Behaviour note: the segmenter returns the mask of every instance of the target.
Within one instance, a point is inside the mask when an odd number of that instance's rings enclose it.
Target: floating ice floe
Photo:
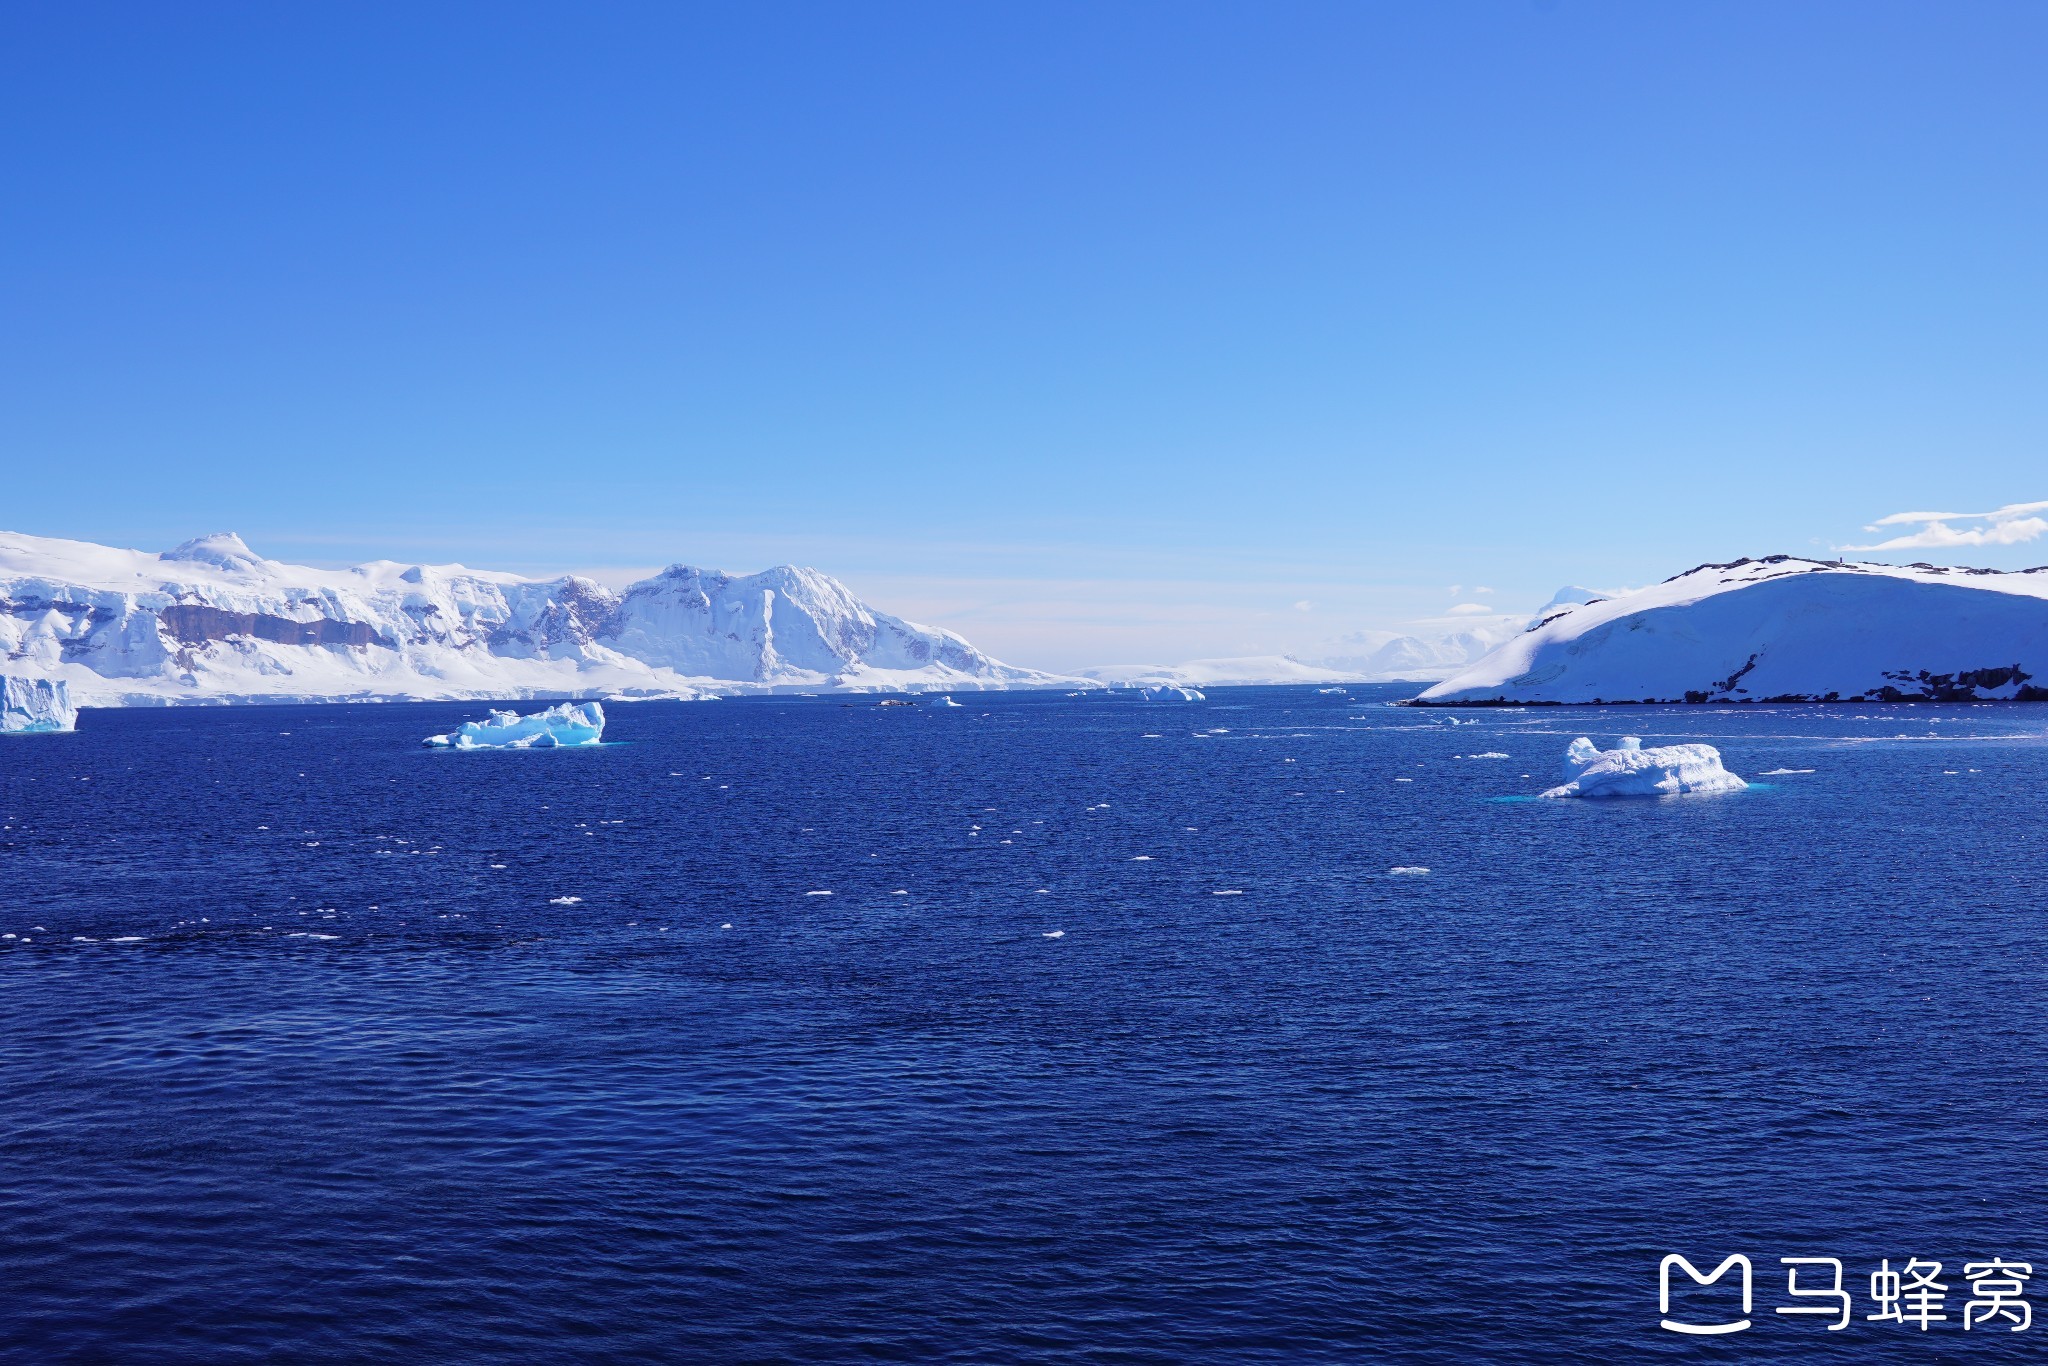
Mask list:
[[[567,906],[579,904],[584,900],[579,896],[570,895],[551,898],[548,904]]]
[[[601,740],[606,718],[599,702],[578,704],[563,703],[534,714],[523,716],[511,711],[492,710],[484,722],[467,722],[449,734],[427,737],[425,745],[461,749],[494,748],[532,748],[598,744]]]
[[[1388,869],[1389,875],[1402,876],[1421,876],[1428,875],[1431,870],[1426,866],[1395,866]]]
[[[1812,769],[1778,768],[1764,771],[1758,776],[1784,776],[1793,775],[1812,774],[1817,771]]]
[[[1315,691],[1321,695],[1348,695],[1348,689],[1339,686],[1319,688]]]
[[[1736,791],[1745,789],[1749,784],[1724,768],[1717,748],[1699,743],[1643,748],[1638,737],[1624,737],[1618,749],[1602,752],[1588,738],[1580,737],[1569,745],[1564,766],[1565,782],[1540,794],[1545,798],[1647,796]]]
[[[67,683],[57,680],[8,676],[0,678],[0,733],[54,733],[75,731],[77,711],[70,697]]]
[[[1205,700],[1205,694],[1192,688],[1169,684],[1160,684],[1144,688],[1142,696],[1146,700],[1152,702],[1192,702]]]
[[[1043,932],[1041,936],[1050,939],[1056,939],[1064,937],[1065,930],[1055,930],[1048,932]]]
[[[942,707],[956,708],[962,705],[949,695],[942,695],[933,700],[932,705]]]

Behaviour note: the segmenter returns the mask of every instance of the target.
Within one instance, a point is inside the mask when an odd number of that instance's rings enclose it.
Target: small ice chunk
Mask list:
[[[1242,889],[1221,889],[1211,892],[1215,896],[1238,896],[1243,895]]]
[[[1389,875],[1404,876],[1420,876],[1429,874],[1431,870],[1426,866],[1395,866],[1388,869]]]
[[[803,893],[808,897],[816,897],[831,896],[833,893],[829,890],[814,890]]]
[[[933,700],[932,705],[942,707],[957,708],[962,705],[949,695],[941,695]]]
[[[600,703],[592,702],[580,704],[562,703],[538,713],[522,716],[508,710],[491,710],[486,721],[465,723],[449,734],[427,737],[425,745],[458,749],[497,748],[539,748],[599,744],[606,721]]]
[[[1759,776],[1784,776],[1791,775],[1812,774],[1817,771],[1813,769],[1779,768],[1775,769],[1762,771]]]
[[[1065,930],[1055,930],[1048,932],[1043,932],[1042,937],[1050,939],[1056,939],[1064,937]]]
[[[1565,783],[1542,792],[1545,798],[1648,796],[1745,790],[1748,783],[1724,769],[1718,749],[1703,743],[1681,744],[1644,749],[1638,737],[1624,737],[1616,750],[1600,751],[1589,738],[1579,737],[1568,747],[1564,767]]]
[[[583,899],[579,896],[568,895],[549,899],[549,904],[566,906],[580,904]]]

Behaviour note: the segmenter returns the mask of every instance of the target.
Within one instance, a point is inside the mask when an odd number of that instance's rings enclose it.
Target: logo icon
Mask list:
[[[1688,1335],[1721,1335],[1742,1331],[1751,1327],[1749,1316],[1753,1301],[1753,1270],[1750,1260],[1742,1254],[1731,1254],[1709,1274],[1704,1274],[1683,1256],[1671,1253],[1661,1260],[1659,1272],[1661,1326],[1667,1330]],[[1686,1323],[1671,1318],[1671,1274],[1674,1267],[1681,1268],[1694,1284],[1703,1286],[1717,1283],[1734,1267],[1741,1269],[1741,1307],[1744,1317],[1738,1320],[1707,1324]]]

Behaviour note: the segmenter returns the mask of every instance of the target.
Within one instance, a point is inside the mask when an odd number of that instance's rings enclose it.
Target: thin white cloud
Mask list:
[[[1488,605],[1476,602],[1462,602],[1449,607],[1447,615],[1494,615],[1494,609]]]
[[[2010,504],[1987,513],[1907,512],[1888,515],[1865,527],[1866,531],[1875,533],[1892,526],[1916,526],[1917,530],[1867,545],[1846,545],[1835,548],[1846,551],[1882,551],[1928,548],[1942,549],[2010,545],[2032,541],[2048,533],[2048,519],[2038,514],[2048,511],[2048,501]]]

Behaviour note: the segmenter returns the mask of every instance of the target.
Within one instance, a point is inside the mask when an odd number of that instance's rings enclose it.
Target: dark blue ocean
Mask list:
[[[2043,890],[2048,708],[1998,705],[1421,711],[1383,705],[1407,688],[1216,690],[1204,704],[1150,705],[1129,696],[963,695],[960,709],[803,699],[614,705],[604,747],[524,753],[431,753],[418,743],[482,709],[412,705],[88,711],[75,735],[0,740],[0,1089],[0,1357],[28,1362],[481,1362],[2015,1361],[2048,1350],[2048,1323],[1963,1326],[1968,1264],[2000,1258],[2038,1267],[2048,1307],[2048,905]],[[1579,735],[1709,739],[1757,789],[1737,795],[1602,803],[1534,801]],[[1718,1339],[1660,1329],[1659,1260],[1673,1252],[1707,1269],[1736,1252],[1754,1263],[1752,1328]],[[1940,1260],[1945,1322],[1868,1322],[1872,1271]],[[1855,1321],[1782,1314],[1790,1256],[1840,1258]],[[1672,1314],[1707,1323],[1741,1317],[1735,1273],[1711,1289],[1677,1287]]]

